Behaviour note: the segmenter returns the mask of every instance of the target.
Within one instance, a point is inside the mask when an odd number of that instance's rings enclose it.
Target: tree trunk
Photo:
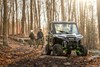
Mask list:
[[[33,30],[33,10],[32,5],[33,7],[32,3],[33,5],[33,0],[30,0],[30,14],[31,20],[30,18],[31,24],[30,29]]]
[[[76,2],[77,1],[73,0],[73,5],[72,14],[71,18],[73,22],[74,20],[76,23]]]
[[[53,21],[56,21],[56,16],[57,18],[56,13],[57,13],[56,10],[55,6],[56,8],[55,1],[56,0],[53,0]]]
[[[40,11],[41,9],[40,4],[40,0],[38,0],[38,26],[40,30],[41,26],[40,23],[41,25],[40,20]]]
[[[14,17],[14,0],[12,0],[13,9],[12,12],[12,35],[16,34],[15,33],[15,28]]]
[[[28,8],[29,8],[27,5],[27,11],[28,23],[28,35],[30,32],[30,23],[29,12]]]
[[[38,28],[38,15],[37,17],[38,13],[37,15],[37,9],[36,4],[37,6],[36,1],[37,0],[34,0],[34,31],[37,32]]]
[[[94,14],[93,16],[94,12],[93,14],[94,10],[93,12],[93,6],[91,6],[91,16],[92,14],[91,19],[91,36],[90,34],[91,38],[90,42],[91,40],[91,45],[92,49],[95,49],[95,45],[94,42],[95,37],[93,37],[97,34],[95,34],[95,30],[94,27],[95,29],[94,18]]]
[[[4,46],[8,46],[8,44],[7,39],[8,41],[7,32],[7,21],[8,23],[7,18],[7,13],[8,15],[7,8],[7,0],[3,0],[4,9],[4,13],[3,26],[3,44]]]
[[[48,28],[47,28],[49,32],[50,28],[51,24],[50,25],[51,19],[51,13],[50,15],[51,8],[50,4],[52,4],[48,1],[50,0],[46,0],[46,8],[47,18],[48,26],[47,24]]]
[[[2,35],[2,24],[3,26],[2,21],[2,9],[1,0],[0,1],[0,13],[1,11],[0,16],[0,35]]]
[[[72,0],[68,0],[68,21],[71,21],[71,6]]]
[[[82,4],[84,3],[80,3],[80,31],[83,36],[84,36],[84,32],[85,30],[84,31],[85,27],[85,11],[84,6],[86,6]],[[84,40],[83,38],[82,44],[84,44]]]
[[[97,0],[97,11],[98,15],[97,13],[98,19],[98,25],[99,37],[99,44],[100,42],[100,0]]]
[[[8,27],[8,36],[10,33],[10,22],[11,10],[12,5],[11,2],[13,1],[10,1],[10,5],[11,4],[9,9],[8,20],[8,25],[7,23]]]
[[[21,33],[24,34],[24,26],[26,18],[25,17],[25,0],[23,0],[23,4],[22,13],[22,17],[21,28]]]
[[[16,8],[16,34],[20,33],[17,31],[19,30],[18,23],[18,18],[17,20],[18,14],[18,7],[17,3],[18,5],[17,0],[15,0]]]
[[[61,15],[62,17],[61,16],[63,22],[64,21],[66,20],[65,16],[64,5],[64,0],[61,0]]]

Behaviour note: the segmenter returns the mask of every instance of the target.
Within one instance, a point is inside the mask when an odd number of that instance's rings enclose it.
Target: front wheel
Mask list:
[[[88,50],[86,49],[87,48],[82,45],[79,45],[76,50],[76,54],[79,56],[87,56],[87,54]]]
[[[53,47],[53,55],[55,56],[59,56],[63,55],[63,50],[61,45],[59,44],[55,44]]]

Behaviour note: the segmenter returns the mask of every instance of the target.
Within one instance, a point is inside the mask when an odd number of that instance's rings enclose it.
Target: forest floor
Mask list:
[[[17,42],[13,40],[9,39],[9,47],[2,49],[4,48],[0,48],[0,67],[100,67],[100,54],[98,53],[96,53],[92,54],[94,53],[89,53],[88,56],[84,57],[79,57],[75,55],[67,56],[66,57],[62,56],[50,56],[42,55],[42,52],[43,50],[40,45],[38,48],[32,47],[34,46],[30,47],[31,46],[27,44],[25,45],[19,43],[21,42]]]

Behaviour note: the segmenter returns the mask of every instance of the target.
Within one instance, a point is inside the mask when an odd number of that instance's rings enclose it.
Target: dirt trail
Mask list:
[[[18,61],[22,60],[23,59],[30,58],[34,58],[34,59],[40,55],[41,55],[41,51],[38,50],[41,48],[38,48],[38,49],[32,46],[31,48],[30,45],[26,44],[27,45],[21,44],[18,42],[11,40],[9,40],[9,48],[5,49],[2,49],[1,47],[2,52],[0,54],[0,66],[6,67],[10,64],[14,64]]]
[[[100,56],[98,55],[97,54],[93,56],[92,54],[87,55],[89,56],[83,57],[79,57],[75,55],[67,56],[68,57],[64,56],[66,57],[60,56],[53,56],[41,55],[42,51],[41,46],[38,48],[32,47],[34,46],[30,47],[28,44],[24,45],[18,42],[11,40],[9,40],[9,46],[11,47],[4,50],[1,50],[4,52],[0,52],[0,67],[2,66],[3,67],[100,67]]]

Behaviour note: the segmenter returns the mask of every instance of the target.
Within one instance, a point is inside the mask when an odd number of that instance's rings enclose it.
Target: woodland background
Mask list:
[[[6,46],[8,45],[8,37],[11,36],[23,36],[27,37],[28,36],[31,29],[33,29],[35,34],[36,34],[39,28],[43,29],[44,35],[46,35],[49,29],[50,23],[53,21],[75,21],[77,24],[79,28],[79,30],[84,37],[83,42],[83,44],[87,46],[89,50],[90,49],[100,49],[100,16],[100,0],[0,0],[0,36],[3,36],[3,45],[1,43],[1,46]]]

